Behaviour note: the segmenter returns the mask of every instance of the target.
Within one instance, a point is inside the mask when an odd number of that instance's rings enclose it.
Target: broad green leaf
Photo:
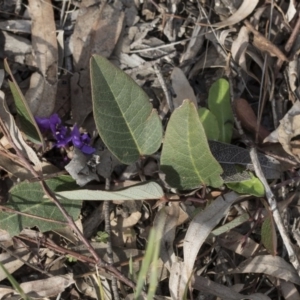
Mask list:
[[[138,160],[140,156],[152,154],[157,151],[161,144],[162,138],[162,125],[157,113],[153,108],[146,93],[123,71],[116,67],[105,58],[97,55],[93,55],[90,62],[93,107],[94,117],[98,131],[102,139],[111,152],[123,163],[130,164]]]
[[[185,100],[181,107],[177,108],[172,114],[166,130],[165,138],[161,156],[161,169],[166,175],[166,181],[171,186],[183,190],[197,188],[203,185],[208,185],[214,187],[218,187],[222,185],[223,181],[220,175],[223,171],[221,167],[211,153],[208,144],[203,127],[199,118],[195,105],[188,100]]]
[[[20,121],[20,125],[21,129],[30,141],[37,144],[41,144],[44,150],[45,146],[43,137],[35,120],[24,96],[17,84],[9,66],[5,58],[4,63],[6,72],[10,75],[12,81],[8,80],[11,91],[13,96],[17,111],[18,116]]]
[[[214,83],[209,90],[208,105],[209,110],[215,115],[217,120],[219,124],[219,129],[220,133],[219,140],[221,142],[230,143],[232,135],[234,122],[233,114],[232,112],[230,99],[229,84],[227,80],[221,78]]]
[[[218,122],[214,114],[209,111],[208,109],[204,108],[199,108],[198,110],[198,114],[199,116],[205,131],[208,140],[214,140],[218,141],[220,133],[219,131]]]
[[[160,185],[154,182],[149,182],[144,184],[140,184],[116,191],[92,190],[81,189],[79,190],[71,190],[59,192],[56,192],[57,197],[61,198],[65,198],[75,200],[82,200],[80,199],[97,201],[108,200],[114,201],[137,200],[158,199],[165,195]]]
[[[23,182],[11,188],[9,200],[6,207],[24,213],[62,222],[67,222],[66,221],[60,211],[52,201],[44,197],[44,193],[40,184],[37,182],[32,183],[28,182]],[[48,220],[39,219],[14,213],[0,211],[0,228],[8,231],[11,236],[18,235],[20,231],[25,228],[37,226],[42,232],[60,228],[64,225],[46,221]],[[56,178],[47,180],[46,182],[50,188],[52,190],[56,192],[68,189],[73,189],[77,186],[74,181],[70,176],[61,176]],[[80,213],[81,207],[81,202],[77,201],[61,200],[60,203],[74,219],[77,219]]]
[[[260,180],[249,172],[251,179],[245,180],[246,181],[236,182],[226,183],[227,187],[232,190],[238,193],[243,194],[249,194],[258,197],[262,197],[266,194],[265,193],[264,187]]]

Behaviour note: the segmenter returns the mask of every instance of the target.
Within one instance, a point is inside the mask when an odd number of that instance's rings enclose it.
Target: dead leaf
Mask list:
[[[289,2],[289,6],[285,16],[286,16],[288,22],[290,22],[294,17],[297,12],[297,10],[295,6],[296,2],[295,4],[294,0],[290,0]]]
[[[24,292],[28,296],[33,298],[37,298],[52,297],[56,296],[64,291],[69,286],[74,283],[73,276],[73,274],[68,274],[66,275],[60,276],[56,276],[41,280],[37,280],[23,283],[20,284],[20,286]]]
[[[232,230],[227,233],[223,234],[218,238],[218,242],[221,246],[247,258],[248,258],[254,255],[258,250],[260,246],[259,244],[254,241],[250,238],[247,238],[245,241],[245,236],[237,232],[237,231]]]
[[[74,147],[73,157],[69,164],[65,166],[65,168],[79,186],[83,186],[89,182],[93,180],[99,181],[99,176],[88,167],[87,163],[89,159],[89,157],[82,153],[80,149]]]
[[[12,256],[8,253],[7,252],[0,254],[0,261],[4,266],[7,270],[10,275],[24,265],[24,259],[26,262],[31,254],[28,250],[23,248],[12,252],[18,257],[19,257],[23,259],[23,261]],[[1,281],[7,278],[7,276],[5,272],[4,272],[2,268],[0,268],[0,281]]]
[[[219,29],[224,27],[233,25],[243,20],[247,17],[253,12],[259,1],[257,0],[244,0],[241,5],[232,16],[231,16],[227,19],[221,22],[210,25]]]
[[[18,128],[15,122],[13,117],[10,113],[6,104],[4,97],[4,93],[0,90],[0,118],[1,120],[4,124],[9,132],[11,138],[16,146],[23,154],[26,157],[35,165],[37,173],[38,172],[40,172],[42,168],[41,163],[37,155],[33,149],[27,145],[23,138],[22,134]]]
[[[199,250],[212,230],[225,215],[238,196],[234,191],[219,197],[210,204],[207,208],[196,215],[191,222],[185,237],[183,249],[184,253],[184,264],[185,272],[182,273],[182,277],[187,276],[185,280],[187,280],[192,275],[193,271],[193,267]]]
[[[2,32],[0,36],[0,41],[1,45],[3,45],[0,50],[0,55],[2,59],[6,58],[10,61],[13,61],[22,64],[32,65],[32,60],[33,60],[31,52],[32,52],[32,48],[30,40],[22,36],[17,35],[3,31]]]
[[[171,268],[170,272],[169,283],[169,288],[171,296],[171,299],[184,299],[184,293],[189,283],[187,282],[189,282],[186,277],[187,276],[182,276],[182,272],[184,271],[184,263],[180,261],[174,261]]]
[[[271,300],[269,297],[263,294],[259,293],[257,293],[249,295],[245,295],[238,293],[231,288],[227,287],[222,284],[219,284],[201,276],[194,276],[192,279],[192,286],[196,289],[207,294],[213,295],[218,297],[224,300],[242,300],[246,299],[253,300]]]
[[[194,59],[203,45],[205,38],[204,34],[207,30],[206,26],[201,26],[197,24],[198,23],[202,23],[207,22],[207,18],[206,18],[202,15],[203,13],[200,9],[199,15],[197,19],[196,24],[193,30],[192,35],[190,41],[189,41],[185,51],[182,55],[180,59],[180,63],[183,64],[191,59]],[[187,66],[182,68],[185,74],[187,74],[187,72],[190,68],[190,66]]]
[[[232,43],[231,50],[233,59],[237,62],[242,69],[250,76],[254,78],[257,82],[261,82],[260,81],[254,73],[249,70],[247,63],[247,59],[246,52],[247,54],[252,50],[248,49],[249,43],[249,31],[246,26],[242,26],[240,30],[239,31],[238,36]]]
[[[99,279],[104,290],[103,291],[105,296],[104,297],[105,300],[113,300],[111,290],[111,288],[108,281],[106,277],[101,275],[97,276],[97,274],[93,274],[93,275],[82,277],[84,278],[77,278],[76,281],[76,286],[81,293],[93,299],[101,299],[101,297],[99,294]]]
[[[98,151],[94,154],[99,155],[100,159],[99,165],[98,163],[96,166],[96,170],[97,174],[105,178],[110,178],[111,175],[115,167],[120,164],[119,160],[107,149],[102,151]]]
[[[23,166],[17,159],[15,160],[13,160],[7,157],[2,154],[1,156],[0,154],[0,168],[4,170],[10,174],[8,175],[16,176],[14,177],[19,178],[22,180],[29,179],[33,177],[32,173]]]
[[[25,96],[31,109],[33,114],[42,117],[48,117],[53,111],[55,104],[58,68],[57,66],[58,60],[58,54],[56,34],[56,28],[54,20],[53,6],[51,0],[29,0],[29,9],[32,22],[31,33],[32,31],[32,42],[33,54],[35,58],[36,67],[39,69],[40,73],[33,73],[30,82],[30,87]]]
[[[0,292],[0,299],[12,299],[12,297],[8,295],[12,295],[14,293],[14,289],[10,287],[7,286],[7,287],[3,285],[1,285]]]
[[[114,49],[122,29],[124,20],[124,13],[120,7],[121,3],[117,1],[114,6],[104,2],[100,5],[89,5],[88,1],[83,1],[81,4],[74,30],[70,40],[70,49],[72,49],[74,64],[74,68],[76,72],[71,79],[71,103],[73,120],[80,126],[84,120],[92,111],[91,92],[89,66],[89,60],[92,54],[99,54],[105,57],[109,57]]]
[[[280,280],[280,289],[284,298],[284,299],[289,300],[296,300],[300,299],[300,295],[295,285],[289,282],[283,281],[285,280]]]
[[[277,57],[283,61],[289,62],[289,60],[283,52],[275,45],[269,40],[263,36],[260,32],[258,32],[248,20],[245,20],[244,22],[248,29],[253,33],[254,37],[254,44],[257,48],[263,52],[267,52],[269,55]]]
[[[300,153],[294,153],[298,145],[296,145],[291,142],[292,138],[300,134],[300,101],[296,101],[293,106],[286,114],[280,122],[279,127],[268,136],[263,142],[270,142],[274,143],[276,142],[280,142],[284,150],[298,161],[300,161]]]
[[[239,273],[261,273],[275,277],[281,279],[300,285],[300,280],[298,275],[296,271],[291,264],[290,264],[281,257],[277,256],[267,255],[263,255],[261,256],[257,256],[253,258],[250,258],[240,264],[237,268],[230,272],[230,273],[234,274]]]
[[[175,66],[171,74],[172,86],[176,96],[173,96],[174,109],[177,108],[182,105],[183,101],[183,100],[188,99],[192,101],[195,105],[197,107],[198,107],[197,100],[195,96],[194,92],[187,79],[185,75],[181,69]]]
[[[248,102],[248,101],[242,98],[238,98],[240,99],[235,99],[234,104],[235,110],[238,118],[241,123],[242,127],[243,127],[255,135],[256,133],[257,122],[257,118],[252,108]],[[258,136],[259,142],[263,142],[266,137],[269,136],[270,132],[263,126],[259,124],[258,131]]]

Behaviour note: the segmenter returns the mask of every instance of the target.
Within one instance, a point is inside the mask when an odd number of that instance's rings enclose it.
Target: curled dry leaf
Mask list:
[[[247,53],[250,57],[251,58],[253,56],[251,48],[253,47],[249,46],[249,31],[246,26],[242,26],[240,30],[239,31],[238,36],[232,43],[231,51],[232,53],[233,58],[246,73],[253,78],[258,82],[260,82],[260,81],[255,74],[248,69],[246,54]]]
[[[291,141],[293,137],[295,137],[300,134],[300,101],[296,101],[291,109],[287,113],[280,122],[280,124],[277,129],[270,134],[263,142],[270,142],[274,143],[279,142],[282,146],[285,151],[292,156],[297,160],[300,161],[300,153],[296,152],[298,147],[294,147],[293,142]]]
[[[262,256],[257,256],[253,258],[250,258],[243,262],[235,269],[231,273],[235,274],[236,273],[262,273],[294,283],[300,285],[300,280],[298,275],[296,271],[291,264],[290,264],[281,257],[277,256],[267,255],[260,255]]]
[[[38,172],[42,169],[41,163],[37,155],[33,149],[27,145],[23,138],[22,134],[18,128],[15,122],[13,117],[10,113],[5,101],[4,97],[4,93],[0,90],[0,118],[4,125],[6,127],[13,142],[16,146],[23,154],[26,157],[33,163],[36,168]]]
[[[257,48],[263,52],[267,52],[269,55],[277,57],[281,60],[284,61],[289,62],[289,60],[283,52],[275,45],[263,35],[255,29],[251,23],[247,20],[245,20],[245,24],[249,30],[253,33],[254,37],[254,44]]]
[[[231,50],[233,59],[246,71],[247,69],[246,61],[246,57],[245,55],[249,41],[249,31],[246,26],[242,26],[238,34],[238,36],[232,43],[232,45]]]

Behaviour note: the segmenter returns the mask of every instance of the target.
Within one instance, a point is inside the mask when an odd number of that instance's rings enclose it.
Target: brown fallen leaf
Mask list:
[[[283,52],[275,45],[269,40],[256,30],[248,20],[245,20],[244,23],[249,30],[253,33],[254,37],[254,44],[257,48],[263,52],[267,52],[269,55],[277,57],[283,61],[289,62],[289,60]]]
[[[239,98],[234,101],[234,105],[237,116],[241,123],[244,128],[252,133],[256,134],[256,130],[257,118],[252,108],[249,104],[248,101],[242,98]],[[258,136],[259,142],[263,142],[266,137],[269,136],[270,133],[264,126],[260,125],[258,131]]]
[[[56,28],[54,20],[53,6],[52,5],[51,0],[29,0],[29,9],[32,22],[31,30],[32,36],[32,43],[33,55],[35,59],[35,63],[40,72],[33,73],[30,80],[30,87],[25,96],[33,114],[42,117],[50,116],[54,109],[56,95],[58,66],[57,65],[58,59],[58,54],[56,34]]]
[[[119,2],[113,5],[102,3],[101,6],[95,5],[90,5],[88,1],[83,1],[81,4],[73,35],[72,36],[70,42],[70,47],[73,53],[74,67],[75,72],[71,80],[71,94],[72,116],[74,121],[80,126],[91,111],[92,113],[91,90],[90,83],[89,60],[92,54],[99,54],[105,57],[109,57],[113,51],[118,40],[124,23],[124,13],[120,7],[121,4]]]

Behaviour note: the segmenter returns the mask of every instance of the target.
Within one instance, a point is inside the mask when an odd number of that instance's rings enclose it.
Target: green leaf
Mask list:
[[[162,138],[162,125],[157,113],[153,108],[146,93],[123,71],[116,67],[105,58],[97,55],[93,55],[90,62],[93,106],[94,117],[98,131],[102,139],[110,151],[123,163],[130,164],[138,160],[140,156],[152,154],[157,151],[161,144]]]
[[[263,185],[260,180],[249,172],[248,172],[251,178],[252,179],[244,180],[246,181],[236,182],[226,183],[227,187],[232,190],[238,193],[243,194],[249,194],[258,197],[263,197],[265,194],[265,190]]]
[[[98,231],[95,238],[96,242],[103,243],[101,242],[106,243],[108,242],[109,234],[107,232],[103,231]]]
[[[211,232],[212,235],[217,236],[218,236],[231,230],[235,228],[248,221],[249,221],[249,217],[250,218],[248,213],[244,213],[241,215],[236,217],[231,221],[215,229]]]
[[[261,200],[264,206],[267,213],[267,216],[264,221],[261,228],[261,241],[262,243],[268,251],[270,253],[274,256],[276,255],[277,247],[277,237],[276,230],[274,222],[273,215],[267,202],[265,199],[261,198]]]
[[[207,139],[211,140],[215,140],[218,141],[220,133],[219,128],[218,122],[214,114],[209,111],[208,109],[204,108],[199,108],[198,110],[198,114],[204,128],[207,138]]]
[[[44,197],[44,193],[41,185],[37,182],[32,183],[28,182],[23,182],[11,188],[9,200],[6,207],[20,212],[62,222],[66,222],[66,221],[58,208],[51,200]],[[8,231],[11,236],[18,235],[22,229],[36,226],[43,232],[57,229],[63,227],[64,225],[47,221],[48,220],[34,218],[30,216],[26,216],[10,212],[6,212],[0,211],[0,228]],[[56,192],[68,189],[73,189],[77,186],[73,179],[69,176],[61,176],[56,178],[47,180],[46,182],[50,188],[52,190]],[[80,213],[81,207],[81,201],[60,200],[60,203],[74,219],[77,219]]]
[[[102,200],[112,201],[141,200],[153,199],[157,199],[161,198],[164,194],[163,190],[162,190],[161,186],[154,182],[145,183],[136,185],[121,190],[115,191],[93,190],[82,189],[78,190],[69,190],[55,193],[58,198],[66,198],[74,200],[78,200],[85,199],[83,200],[104,201]]]
[[[17,84],[9,66],[5,58],[4,63],[6,72],[10,75],[12,81],[8,80],[9,84],[13,97],[16,107],[18,116],[20,121],[20,125],[21,129],[30,141],[37,144],[41,144],[44,151],[45,145],[43,137],[39,129],[38,125],[37,125],[29,107],[25,98]]]
[[[185,100],[180,108],[175,110],[172,114],[166,130],[165,138],[161,156],[161,169],[166,175],[166,181],[170,186],[184,190],[197,188],[203,185],[218,187],[222,185],[223,181],[220,176],[223,171],[221,167],[211,153],[208,144],[203,127],[199,118],[195,105],[188,100]]]
[[[219,139],[220,142],[230,143],[232,135],[233,130],[234,120],[230,101],[229,84],[227,80],[221,78],[214,83],[209,90],[208,105],[209,110],[215,115],[219,125],[220,136]]]
[[[161,232],[158,231],[156,227],[151,228],[148,240],[147,247],[139,274],[138,276],[134,298],[135,299],[140,299],[142,291],[144,285],[146,280],[147,274],[150,270],[150,278],[149,287],[147,295],[147,299],[153,299],[155,294],[156,289],[158,284],[158,263],[160,246]]]

